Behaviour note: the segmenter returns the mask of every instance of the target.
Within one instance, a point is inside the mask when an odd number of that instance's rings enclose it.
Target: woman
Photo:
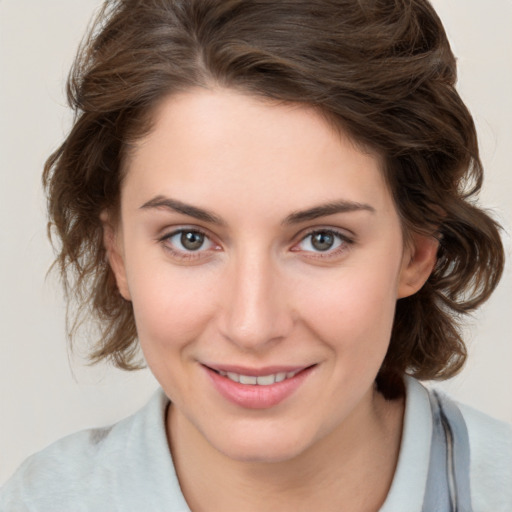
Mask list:
[[[102,330],[91,360],[109,359],[126,370],[139,367],[138,348],[163,389],[142,411],[108,429],[87,431],[62,440],[26,462],[1,493],[2,510],[312,510],[390,511],[510,510],[512,435],[509,428],[426,390],[416,379],[448,378],[460,369],[467,354],[454,319],[474,309],[489,297],[503,272],[503,250],[496,223],[472,201],[481,186],[482,172],[472,118],[454,88],[455,62],[439,19],[426,1],[145,1],[108,2],[74,65],[68,93],[77,118],[65,142],[48,160],[44,174],[51,222],[63,245],[57,261],[70,295],[79,299],[78,325],[92,311]]]

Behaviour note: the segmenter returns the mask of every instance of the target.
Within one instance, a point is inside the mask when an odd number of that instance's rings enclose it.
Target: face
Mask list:
[[[187,428],[195,431],[213,449],[236,460],[287,460],[350,425],[366,421],[375,398],[373,383],[388,347],[396,300],[417,290],[429,274],[428,245],[419,240],[404,249],[401,224],[376,157],[334,131],[315,111],[296,105],[278,105],[228,90],[194,90],[167,99],[159,108],[153,131],[138,143],[128,165],[121,196],[121,219],[118,225],[105,227],[109,256],[122,296],[132,301],[141,346],[149,366],[173,404],[173,412]]]

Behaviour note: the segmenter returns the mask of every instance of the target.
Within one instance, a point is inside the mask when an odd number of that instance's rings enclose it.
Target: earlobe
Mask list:
[[[109,264],[114,274],[119,292],[124,299],[129,301],[131,298],[127,282],[126,270],[125,266],[123,250],[122,251],[121,235],[119,232],[119,228],[115,226],[108,212],[105,211],[100,214],[100,219],[102,223],[103,235],[103,242],[106,252]]]
[[[408,297],[420,290],[429,277],[433,270],[436,263],[439,244],[438,240],[433,236],[417,234],[412,234],[411,240],[408,248],[405,252],[400,276],[397,297],[400,298]]]

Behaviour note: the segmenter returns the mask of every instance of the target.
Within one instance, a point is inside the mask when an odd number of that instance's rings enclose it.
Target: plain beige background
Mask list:
[[[8,477],[25,457],[56,439],[79,429],[111,423],[139,408],[158,385],[148,372],[126,373],[106,367],[87,368],[78,358],[70,360],[66,349],[63,307],[58,283],[51,277],[45,280],[45,274],[52,260],[52,253],[45,235],[45,206],[40,185],[40,175],[45,158],[60,142],[70,123],[70,115],[65,105],[64,81],[79,41],[93,12],[101,3],[97,0],[0,0],[0,323],[2,334],[0,341],[0,484]],[[433,0],[446,26],[455,52],[459,57],[460,92],[473,112],[479,129],[483,159],[488,172],[481,202],[492,209],[510,234],[512,227],[512,173],[511,165],[512,127],[512,0]],[[459,377],[443,385],[457,398],[501,419],[512,422],[512,286],[511,243],[508,235],[505,240],[509,259],[503,281],[492,299],[470,323],[467,334],[471,357],[468,366]]]

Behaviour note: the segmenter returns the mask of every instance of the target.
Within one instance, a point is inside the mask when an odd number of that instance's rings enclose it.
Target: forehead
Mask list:
[[[237,202],[247,208],[251,205],[266,210],[272,201],[292,210],[312,204],[343,199],[364,203],[371,201],[376,208],[389,207],[389,194],[381,168],[381,161],[378,156],[360,147],[338,130],[313,108],[300,105],[272,102],[230,90],[221,89],[215,90],[197,89],[166,98],[156,109],[152,131],[136,143],[127,165],[127,175],[123,192],[125,198],[136,196],[140,201],[158,195],[167,195],[201,203],[217,200],[218,205]]]

